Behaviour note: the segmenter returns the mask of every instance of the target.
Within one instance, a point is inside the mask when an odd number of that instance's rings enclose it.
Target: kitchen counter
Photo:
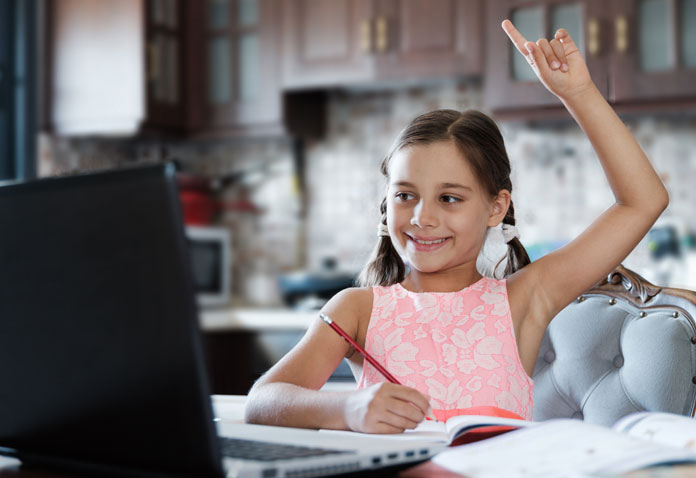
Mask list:
[[[306,330],[309,326],[318,316],[318,310],[298,311],[287,308],[226,308],[224,309],[203,309],[200,313],[200,321],[201,329],[206,332],[245,331]]]
[[[222,309],[201,309],[199,320],[212,390],[214,394],[233,395],[246,394],[255,381],[299,342],[307,329],[312,322],[318,320],[318,310],[298,311],[287,308],[258,308],[238,306],[233,306]],[[332,375],[331,380],[354,382],[351,371],[345,360]]]

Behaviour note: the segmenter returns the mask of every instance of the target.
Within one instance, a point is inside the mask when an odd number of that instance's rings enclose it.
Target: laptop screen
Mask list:
[[[76,463],[187,475],[218,475],[222,473],[207,385],[205,377],[190,267],[172,164],[165,164],[58,178],[52,178],[0,187],[0,362],[2,369],[0,392],[0,451],[31,461],[72,467]]]

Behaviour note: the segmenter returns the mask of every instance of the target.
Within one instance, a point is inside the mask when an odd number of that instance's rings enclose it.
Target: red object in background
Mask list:
[[[179,175],[178,179],[179,195],[182,207],[184,223],[187,225],[205,225],[210,224],[213,220],[215,215],[219,209],[218,203],[210,186],[210,182],[205,179],[191,176]]]
[[[260,209],[244,195],[235,201],[222,202],[218,200],[216,192],[222,185],[212,186],[213,180],[206,178],[181,174],[178,178],[179,195],[182,207],[184,223],[188,225],[207,225],[213,222],[217,213],[224,211],[247,213],[260,213]]]
[[[210,224],[219,208],[216,200],[209,193],[193,190],[181,190],[179,194],[182,206],[184,222],[188,225],[205,225]]]

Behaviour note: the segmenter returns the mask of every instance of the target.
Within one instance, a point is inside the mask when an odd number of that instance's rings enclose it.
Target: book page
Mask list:
[[[402,433],[394,434],[365,434],[356,432],[329,430],[321,430],[322,432],[343,434],[364,435],[369,435],[370,437],[407,440],[411,440],[432,441],[446,443],[452,442],[454,438],[470,431],[486,426],[502,425],[507,426],[525,427],[535,425],[539,422],[534,422],[507,418],[476,415],[463,415],[450,418],[447,422],[441,422],[430,420],[425,420],[412,430],[407,430]]]
[[[431,459],[435,463],[457,473],[484,478],[504,476],[508,478],[540,476],[571,477],[589,473],[622,473],[660,463],[685,462],[696,462],[696,453],[668,447],[629,436],[601,426],[584,423],[578,420],[560,419],[545,422],[475,443],[446,449]]]
[[[689,417],[668,413],[652,412],[639,412],[627,416],[618,421],[613,428],[636,437],[670,446],[692,450],[696,453],[696,419]]]

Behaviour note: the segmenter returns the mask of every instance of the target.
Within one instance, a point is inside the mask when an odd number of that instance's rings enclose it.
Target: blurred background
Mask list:
[[[334,292],[351,284],[375,245],[383,180],[377,167],[397,134],[414,115],[437,108],[479,109],[495,117],[503,132],[512,164],[515,208],[522,241],[534,260],[571,240],[614,201],[590,142],[559,103],[538,82],[522,57],[515,51],[498,25],[509,17],[527,38],[550,37],[559,26],[569,30],[586,58],[594,80],[639,141],[668,188],[672,201],[660,221],[623,263],[657,285],[696,288],[696,0],[188,0],[4,0],[0,6],[0,179],[23,179],[106,169],[125,165],[173,160],[179,164],[181,197],[200,281],[206,330],[226,331],[264,322],[271,312],[317,309]]]

